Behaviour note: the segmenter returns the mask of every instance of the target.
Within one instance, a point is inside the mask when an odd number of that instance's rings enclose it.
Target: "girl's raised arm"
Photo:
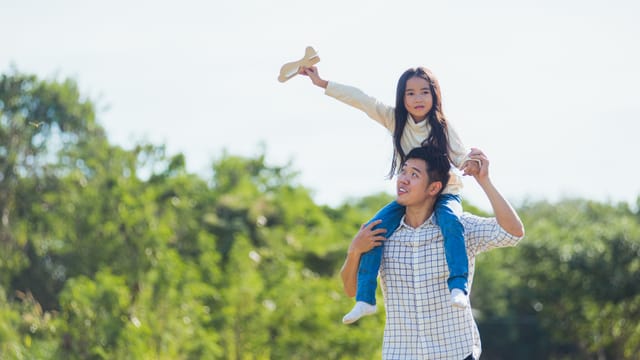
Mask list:
[[[319,76],[319,74],[318,70],[316,66],[313,66],[309,67],[301,67],[299,73],[299,74],[304,75],[309,77],[314,85],[318,86],[324,89],[326,89],[327,85],[328,85],[328,81],[323,79]]]

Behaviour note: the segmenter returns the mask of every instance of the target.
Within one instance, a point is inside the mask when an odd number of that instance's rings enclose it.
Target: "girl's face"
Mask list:
[[[425,79],[418,77],[410,77],[406,83],[406,88],[404,96],[404,104],[409,114],[411,115],[415,122],[420,122],[426,119],[426,117],[433,105],[433,99],[430,85]]]

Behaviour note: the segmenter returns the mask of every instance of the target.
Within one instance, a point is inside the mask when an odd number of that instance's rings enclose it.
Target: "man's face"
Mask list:
[[[417,205],[422,203],[433,194],[430,186],[426,166],[426,161],[419,159],[408,159],[402,166],[398,175],[397,176],[397,202],[402,205],[405,206]]]

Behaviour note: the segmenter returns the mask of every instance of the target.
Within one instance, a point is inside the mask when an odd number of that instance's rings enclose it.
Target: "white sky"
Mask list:
[[[7,72],[13,63],[19,70],[46,79],[74,78],[82,91],[99,105],[99,122],[106,128],[112,142],[129,148],[140,139],[166,144],[170,153],[184,152],[189,170],[208,176],[210,164],[226,150],[235,155],[255,156],[264,144],[270,165],[292,164],[301,173],[299,182],[313,191],[317,203],[335,205],[350,197],[358,197],[382,191],[394,194],[394,182],[385,179],[392,153],[391,139],[384,129],[359,112],[324,95],[305,78],[298,76],[283,84],[276,81],[281,64],[301,58],[307,44],[314,47],[320,56],[319,70],[324,78],[356,86],[390,104],[394,103],[396,80],[406,68],[422,65],[432,69],[442,83],[444,111],[467,145],[480,147],[490,156],[494,182],[515,205],[526,200],[555,200],[576,196],[602,201],[626,201],[634,204],[640,193],[637,138],[640,127],[640,1],[545,0],[541,1],[442,1],[324,0],[315,2],[239,0],[173,1],[0,0],[0,71]],[[481,208],[490,209],[474,180],[466,178],[463,197]]]

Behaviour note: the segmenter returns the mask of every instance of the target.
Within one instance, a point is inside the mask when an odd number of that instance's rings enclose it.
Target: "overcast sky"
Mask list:
[[[170,153],[184,152],[189,170],[209,176],[210,164],[223,153],[255,157],[264,145],[269,165],[283,165],[289,162],[300,172],[299,183],[311,189],[318,204],[337,205],[347,198],[382,192],[394,193],[394,182],[385,179],[392,153],[391,136],[362,113],[324,95],[305,78],[298,76],[283,84],[276,81],[281,65],[301,58],[306,46],[312,45],[320,55],[319,71],[323,78],[357,86],[386,103],[393,104],[397,79],[408,67],[425,66],[433,70],[442,85],[444,111],[467,145],[482,148],[489,155],[494,182],[515,205],[528,200],[556,201],[569,196],[634,204],[640,193],[637,138],[640,131],[640,1],[624,1],[440,1],[324,0],[315,2],[239,0],[233,1],[160,1],[0,0],[0,71],[7,72],[13,63],[20,72],[33,73],[44,79],[75,78],[82,92],[98,105],[98,120],[107,130],[111,141],[130,149],[139,139],[166,144]],[[473,180],[466,177],[463,198],[487,210],[489,205]]]

